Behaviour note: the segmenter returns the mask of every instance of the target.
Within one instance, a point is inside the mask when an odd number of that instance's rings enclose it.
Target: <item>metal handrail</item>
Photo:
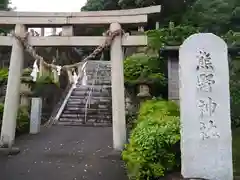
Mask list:
[[[93,78],[93,82],[92,83],[91,88],[88,92],[88,96],[87,101],[85,105],[85,117],[84,121],[86,124],[87,120],[87,108],[90,108],[90,99],[92,94],[93,88],[95,84],[95,81],[99,71],[100,64],[98,63],[97,69],[95,74]]]
[[[75,88],[74,89],[74,84],[71,84],[71,87],[62,104],[58,111],[58,112],[53,121],[53,123],[56,123],[60,117],[65,108],[66,104],[67,104],[68,100],[70,97],[72,93]],[[87,60],[83,65],[81,69],[81,71],[78,75],[78,77],[77,81],[82,80],[83,76],[83,73],[82,73],[86,67],[87,63]]]
[[[44,125],[46,127],[48,127],[55,123],[56,117],[59,111],[60,110],[63,103],[68,94],[70,89],[71,89],[71,84],[68,84],[63,93],[62,93],[60,98],[57,104],[54,108],[49,119]]]

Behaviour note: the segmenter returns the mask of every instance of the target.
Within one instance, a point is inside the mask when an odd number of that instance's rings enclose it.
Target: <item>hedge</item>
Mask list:
[[[142,104],[136,124],[136,126],[131,132],[129,144],[126,145],[126,149],[123,151],[122,156],[123,160],[125,161],[128,173],[130,179],[139,180],[143,180],[156,179],[177,168],[180,166],[180,158],[179,154],[180,150],[179,144],[180,140],[180,126],[179,113],[178,106],[172,102],[163,101],[155,100],[151,100]]]

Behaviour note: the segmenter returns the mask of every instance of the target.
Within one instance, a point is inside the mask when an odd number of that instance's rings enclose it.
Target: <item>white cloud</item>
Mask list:
[[[20,11],[24,11],[49,12],[69,12],[80,11],[81,7],[85,4],[87,0],[46,0],[12,0],[12,6],[18,8],[15,10]]]

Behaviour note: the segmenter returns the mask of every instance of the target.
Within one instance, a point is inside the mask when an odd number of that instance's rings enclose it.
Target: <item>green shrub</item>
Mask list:
[[[17,120],[16,129],[16,133],[19,134],[23,133],[28,132],[29,128],[29,115],[27,107],[20,107],[18,113]],[[2,120],[3,116],[4,106],[3,104],[0,104],[0,127],[2,124]]]
[[[37,78],[37,81],[32,85],[32,89],[33,95],[34,96],[42,97],[47,95],[45,94],[49,94],[49,88],[48,90],[47,86],[54,87],[59,87],[59,83],[55,83],[52,76],[50,75],[44,75]]]
[[[197,28],[192,26],[188,26],[182,25],[175,26],[173,22],[170,22],[168,27],[163,28],[156,30],[150,30],[146,32],[146,33],[148,37],[148,48],[154,50],[159,51],[159,49],[164,47],[167,46],[177,46],[181,45],[184,40],[191,35],[199,32],[199,28]]]
[[[122,157],[126,164],[126,165],[130,179],[139,180],[148,180],[157,178],[163,176],[168,172],[180,166],[179,154],[180,150],[179,142],[180,140],[180,121],[178,116],[179,114],[178,106],[175,103],[171,102],[155,100],[150,100],[143,103],[140,109],[139,114],[137,121],[136,127],[131,132],[129,144],[126,145],[126,149],[122,152]]]
[[[149,85],[151,90],[152,95],[157,96],[161,95],[166,88],[165,88],[167,83],[166,78],[163,72],[162,61],[157,57],[149,55],[142,53],[132,54],[134,55],[127,57],[124,61],[124,77],[126,88],[130,91],[134,91],[134,93],[137,89],[137,85],[143,83],[145,83]],[[156,91],[154,90],[159,89]]]
[[[128,145],[126,145],[126,149],[123,153],[123,159],[126,163],[130,179],[141,180],[145,180],[160,177],[165,175],[165,173],[172,170],[180,164],[177,161],[176,153],[174,146],[179,142],[180,138],[179,127],[179,118],[172,116],[162,116],[155,120],[153,119],[149,119],[146,121],[141,121],[132,132],[130,137],[130,141]]]
[[[125,61],[124,62],[124,72],[125,82],[131,84],[135,84],[141,82],[146,82],[151,84],[153,83],[157,83],[166,84],[166,79],[161,69],[161,62],[158,58],[158,57],[153,56],[142,53],[136,53],[138,54],[134,54],[131,56],[127,57]]]
[[[141,120],[139,121],[146,119],[147,116],[149,116],[153,119],[163,115],[174,116],[180,116],[179,108],[177,104],[175,102],[171,101],[165,101],[156,99],[152,99],[145,102],[141,105],[139,112],[138,120]]]

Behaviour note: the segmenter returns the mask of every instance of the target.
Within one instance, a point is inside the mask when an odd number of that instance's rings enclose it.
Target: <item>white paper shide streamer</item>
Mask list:
[[[58,75],[59,77],[61,75],[61,71],[62,67],[60,66],[56,66]]]
[[[85,86],[87,85],[87,77],[86,68],[85,70],[84,68],[83,73],[82,85]]]
[[[86,66],[87,62],[85,62],[82,67],[83,74],[82,85],[85,86],[87,85],[87,79]]]
[[[37,79],[37,78],[39,70],[37,63],[37,61],[36,59],[33,65],[33,69],[31,75],[32,76],[34,83]]]
[[[76,88],[76,85],[78,80],[78,76],[76,72],[74,70],[73,77],[73,88]]]

